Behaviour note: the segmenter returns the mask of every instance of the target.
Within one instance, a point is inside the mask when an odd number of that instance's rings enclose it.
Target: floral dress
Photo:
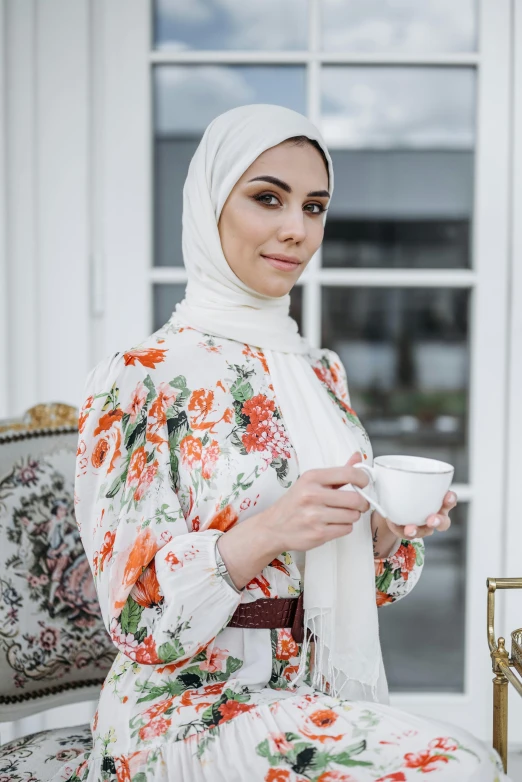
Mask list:
[[[338,699],[310,687],[311,643],[304,679],[294,685],[301,650],[288,629],[246,629],[226,626],[240,602],[300,595],[302,576],[297,552],[283,551],[239,592],[227,584],[216,567],[215,540],[233,526],[271,506],[300,477],[296,455],[282,419],[263,352],[255,346],[212,336],[181,324],[174,312],[169,321],[141,344],[103,359],[88,375],[80,417],[75,492],[76,517],[93,574],[106,627],[119,652],[106,679],[92,724],[93,748],[60,775],[59,779],[125,782],[179,782],[260,780],[264,782],[409,781],[429,772],[432,780],[504,780],[496,754],[463,730],[450,725],[429,722],[384,705]],[[336,352],[314,348],[306,357],[339,414],[339,426],[348,425],[356,435],[363,458],[373,462],[370,440],[350,403],[345,372]],[[424,553],[423,541],[402,541],[393,556],[376,560],[376,602],[382,607],[406,596],[421,575]]]

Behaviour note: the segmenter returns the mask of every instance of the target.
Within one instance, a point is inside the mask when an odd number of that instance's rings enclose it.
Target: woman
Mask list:
[[[462,729],[417,718],[389,707],[377,627],[377,607],[398,600],[414,587],[423,565],[423,536],[448,529],[455,496],[449,492],[439,513],[420,529],[396,526],[378,515],[354,488],[371,488],[357,461],[372,460],[371,443],[350,403],[344,367],[333,350],[310,348],[289,316],[289,292],[321,244],[334,179],[330,155],[316,127],[300,114],[278,106],[254,104],[227,111],[210,123],[192,160],[184,189],[183,252],[189,280],[185,298],[165,325],[139,345],[106,358],[89,375],[81,414],[76,486],[76,514],[93,572],[106,625],[119,652],[105,683],[93,725],[94,747],[69,779],[155,781],[246,780],[335,782],[412,780],[429,771],[431,780],[506,780],[497,755]],[[261,607],[302,603],[304,618],[265,624],[250,612],[250,627],[237,614],[254,604]]]

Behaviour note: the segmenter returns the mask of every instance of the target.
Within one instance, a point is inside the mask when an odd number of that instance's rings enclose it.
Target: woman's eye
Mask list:
[[[308,211],[312,214],[320,214],[327,210],[319,203],[306,204],[307,211]],[[260,195],[254,196],[255,200],[268,206],[273,206],[274,204],[262,199],[274,199],[278,201],[277,197],[272,194],[262,194]],[[317,210],[313,211],[308,209],[308,207],[317,207]]]
[[[315,203],[313,204],[309,204],[306,206],[318,207],[318,211],[312,212],[312,214],[319,214],[326,210],[324,208],[321,204]]]
[[[269,204],[268,202],[261,200],[264,199],[268,199],[275,198],[277,197],[271,194],[261,194],[263,195],[255,196],[256,200],[260,201],[260,202],[270,206],[274,204]]]

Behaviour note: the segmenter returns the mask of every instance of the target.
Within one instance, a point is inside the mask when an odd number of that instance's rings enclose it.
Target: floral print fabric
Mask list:
[[[408,774],[384,746],[401,724],[394,711],[335,700],[310,688],[313,645],[308,657],[306,679],[294,686],[301,650],[287,629],[267,630],[226,627],[238,604],[264,598],[297,596],[302,586],[296,551],[282,552],[239,593],[224,581],[216,567],[215,544],[218,537],[239,522],[270,507],[300,477],[296,454],[286,432],[263,353],[255,347],[185,327],[173,316],[166,324],[137,347],[104,359],[88,376],[80,418],[76,482],[76,515],[93,573],[104,621],[119,652],[103,687],[93,726],[93,748],[70,779],[112,779],[146,782],[153,780],[230,779],[231,755],[221,754],[220,743],[246,752],[236,777],[269,780],[303,779],[343,780],[385,778],[386,769]],[[339,415],[339,425],[352,428],[364,459],[373,462],[370,440],[350,403],[344,369],[333,350],[312,350],[307,357]],[[420,576],[424,553],[422,541],[403,541],[394,556],[376,562],[376,602],[383,606],[407,595]],[[424,727],[419,741],[405,746],[411,753],[431,751]],[[372,723],[372,750],[362,736],[361,709]],[[429,769],[442,779],[450,760]],[[460,769],[474,767],[463,751]],[[285,715],[280,729],[275,728],[276,714]],[[339,721],[330,737],[325,730]]]

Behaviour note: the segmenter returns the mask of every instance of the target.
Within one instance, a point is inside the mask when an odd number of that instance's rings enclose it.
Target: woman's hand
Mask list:
[[[321,545],[326,542],[352,532],[353,526],[370,507],[369,503],[356,491],[339,491],[338,487],[349,483],[363,488],[369,484],[368,476],[362,470],[354,469],[352,465],[362,460],[362,453],[356,452],[345,465],[338,467],[313,469],[304,472],[283,496],[266,511],[267,524],[274,539],[279,540],[282,551],[290,549],[305,551]]]
[[[449,511],[457,505],[457,498],[454,492],[448,491],[445,496],[440,510],[435,514],[429,516],[425,525],[418,526],[412,525],[401,526],[394,523],[389,519],[382,517],[375,509],[372,514],[372,531],[374,546],[374,556],[382,558],[387,556],[397,538],[412,540],[422,538],[433,535],[435,530],[442,532],[447,530],[451,525]]]
[[[454,492],[448,491],[445,496],[441,507],[437,513],[429,516],[426,524],[421,526],[407,525],[403,527],[396,525],[388,519],[386,519],[387,525],[389,529],[399,536],[409,539],[418,538],[423,538],[432,535],[435,530],[442,532],[448,530],[451,525],[451,520],[449,516],[449,511],[457,505],[457,498]]]
[[[363,488],[369,484],[369,478],[363,470],[353,468],[353,464],[361,461],[363,455],[357,451],[344,466],[329,468],[318,468],[304,472],[278,501],[265,510],[236,525],[220,536],[217,545],[231,578],[238,589],[242,588],[280,553],[287,550],[307,551],[328,541],[352,533],[353,526],[370,507],[368,501],[355,491],[340,491],[336,488],[349,483]]]

